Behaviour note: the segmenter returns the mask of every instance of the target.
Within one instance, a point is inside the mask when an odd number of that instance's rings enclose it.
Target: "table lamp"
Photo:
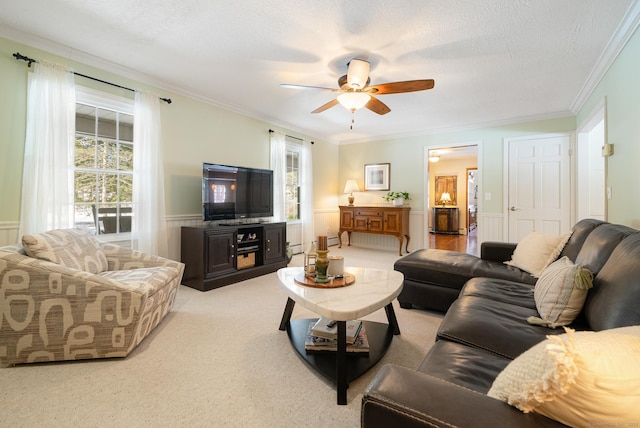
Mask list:
[[[354,204],[354,197],[352,193],[355,192],[359,192],[360,190],[358,185],[356,181],[351,179],[347,181],[345,185],[344,191],[345,192],[343,193],[348,194],[348,200],[349,206],[353,206]]]
[[[451,197],[449,193],[447,192],[443,192],[441,196],[441,201],[440,201],[443,205],[443,207],[445,207],[447,202],[451,202]]]

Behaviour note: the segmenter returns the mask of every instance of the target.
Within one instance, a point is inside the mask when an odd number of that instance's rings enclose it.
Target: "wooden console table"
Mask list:
[[[456,207],[433,207],[433,233],[454,234],[459,234],[459,209]]]
[[[340,224],[338,236],[339,240],[339,248],[342,248],[342,233],[347,231],[348,237],[348,245],[350,245],[351,237],[351,232],[355,232],[390,235],[396,236],[399,241],[399,255],[402,256],[402,245],[405,236],[406,238],[405,252],[408,252],[408,246],[410,238],[409,229],[409,207],[377,207],[355,206],[340,206]]]

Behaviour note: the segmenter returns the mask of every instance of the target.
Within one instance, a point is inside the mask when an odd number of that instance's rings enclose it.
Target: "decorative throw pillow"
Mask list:
[[[549,265],[541,274],[535,285],[534,292],[534,298],[540,317],[529,317],[528,322],[532,324],[539,324],[553,328],[570,324],[578,315],[582,309],[587,296],[588,289],[592,288],[593,276],[589,270],[573,263],[569,258],[565,256]]]
[[[98,273],[107,270],[108,264],[105,254],[95,237],[90,234],[89,230],[73,229],[60,229],[34,235],[24,235],[21,240],[27,255],[75,269],[86,271],[92,273]]]
[[[487,396],[504,401],[526,413],[533,411],[570,426],[593,426],[606,424],[612,426],[626,426],[640,422],[640,334],[640,325],[596,332],[589,331],[577,332],[565,327],[566,334],[550,336],[515,359],[497,376]]]
[[[537,278],[547,266],[557,259],[570,237],[571,233],[560,235],[551,235],[543,234],[533,231],[527,235],[518,243],[510,261],[504,263],[521,269],[531,274]]]

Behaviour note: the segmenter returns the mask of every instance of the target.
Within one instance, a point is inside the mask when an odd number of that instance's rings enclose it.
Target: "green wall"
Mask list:
[[[340,182],[344,183],[348,178],[356,179],[363,190],[364,164],[390,162],[390,185],[392,191],[408,191],[412,196],[411,206],[415,209],[422,209],[424,205],[423,191],[425,180],[425,147],[452,147],[466,143],[481,142],[482,148],[479,173],[481,178],[483,196],[487,191],[493,195],[490,201],[482,201],[483,213],[501,213],[503,209],[502,205],[503,185],[503,139],[547,133],[568,132],[575,130],[575,117],[562,118],[537,121],[439,134],[428,135],[386,140],[340,146]],[[362,201],[381,202],[380,196],[387,192],[367,192],[356,196]]]
[[[202,161],[263,168],[269,168],[270,150],[269,129],[274,129],[292,136],[313,141],[314,205],[316,209],[336,209],[336,202],[338,146],[334,144],[286,129],[174,93],[59,57],[55,55],[5,39],[0,38],[0,90],[3,95],[0,106],[0,222],[19,222],[26,113],[27,74],[28,70],[26,62],[15,60],[11,55],[16,52],[38,59],[46,59],[71,66],[77,72],[132,88],[149,90],[173,100],[172,104],[161,103],[167,215],[192,215],[201,213],[201,171]],[[134,93],[76,77],[76,84],[88,86],[104,91],[132,98]]]
[[[629,225],[635,228],[640,228],[640,192],[635,188],[639,180],[632,175],[640,163],[640,33],[637,30],[580,111],[577,116],[577,126],[580,127],[591,115],[606,97],[606,141],[614,145],[614,155],[607,158],[607,184],[612,190],[612,196],[608,203],[608,221]]]
[[[391,162],[391,189],[411,192],[413,208],[420,209],[424,206],[423,193],[425,147],[453,146],[471,142],[482,142],[481,177],[483,193],[490,192],[493,199],[483,202],[483,213],[503,213],[503,139],[537,134],[572,131],[586,120],[597,105],[606,97],[607,105],[607,142],[615,144],[615,154],[608,159],[607,183],[612,187],[613,197],[609,202],[608,215],[609,221],[640,227],[640,196],[630,184],[629,173],[635,169],[640,158],[640,37],[636,32],[576,117],[561,118],[443,133],[337,146],[308,135],[304,135],[202,102],[55,56],[49,53],[0,38],[0,90],[3,95],[0,104],[0,221],[19,221],[19,216],[25,124],[27,68],[24,62],[15,60],[11,55],[17,51],[32,57],[51,60],[72,66],[76,71],[131,87],[150,90],[175,101],[170,105],[162,103],[162,113],[167,201],[167,215],[192,215],[200,212],[200,166],[203,161],[262,167],[269,167],[269,129],[273,128],[293,136],[312,140],[315,210],[335,209],[338,204],[347,202],[342,190],[346,180],[354,178],[363,188],[364,164]],[[363,192],[356,195],[356,203],[382,203],[381,195],[386,192]],[[115,89],[78,78],[77,83],[131,97],[130,92]]]

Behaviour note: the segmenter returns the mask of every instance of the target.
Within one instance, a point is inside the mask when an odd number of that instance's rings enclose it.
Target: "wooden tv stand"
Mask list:
[[[339,248],[342,248],[342,233],[347,231],[348,237],[348,245],[350,245],[352,232],[380,234],[396,236],[399,241],[399,255],[402,256],[402,246],[404,238],[406,238],[405,252],[409,253],[408,246],[410,238],[409,229],[409,207],[378,207],[356,206],[340,206],[340,223],[338,236],[339,240]]]
[[[286,222],[273,223],[226,225],[207,227],[181,227],[181,261],[186,264],[182,283],[198,290],[205,291],[273,272],[287,266],[286,249]]]

